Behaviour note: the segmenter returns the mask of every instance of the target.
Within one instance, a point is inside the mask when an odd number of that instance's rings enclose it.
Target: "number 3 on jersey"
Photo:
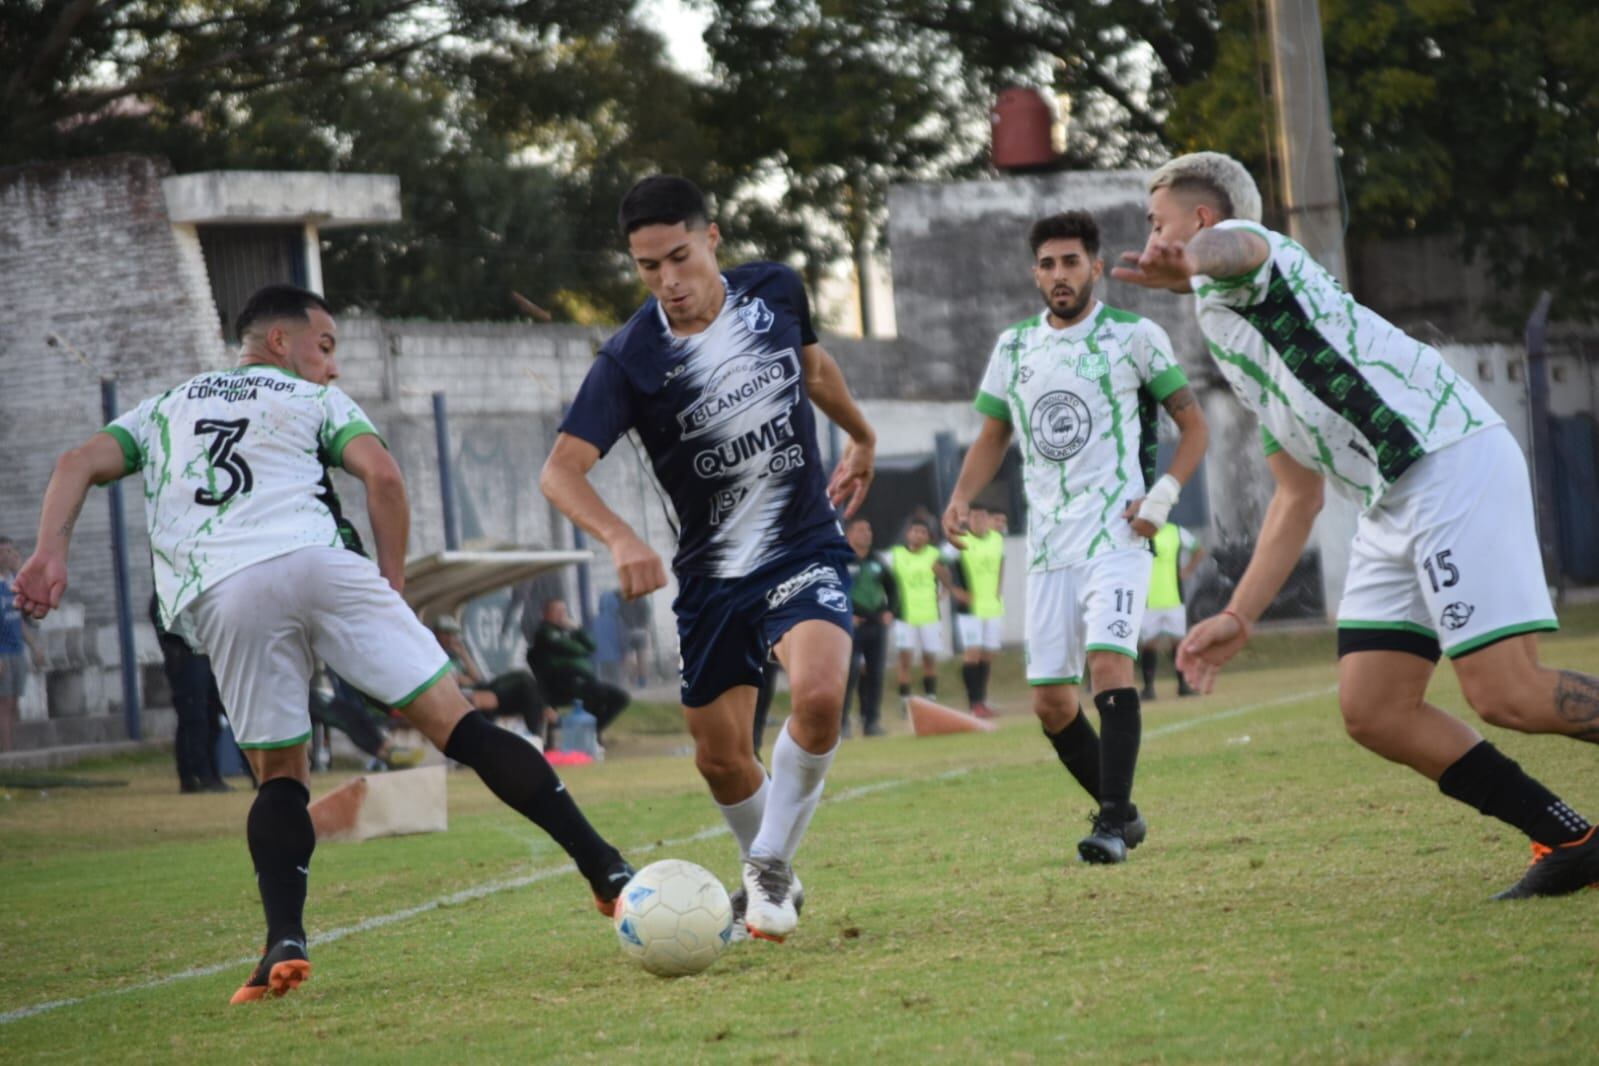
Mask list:
[[[209,446],[209,460],[213,470],[225,472],[230,478],[225,490],[219,493],[215,491],[215,484],[195,490],[195,503],[207,506],[221,506],[241,492],[250,492],[253,486],[253,473],[242,456],[235,454],[234,448],[242,439],[249,426],[249,419],[227,420],[201,419],[195,422],[194,431],[196,436],[215,435]]]

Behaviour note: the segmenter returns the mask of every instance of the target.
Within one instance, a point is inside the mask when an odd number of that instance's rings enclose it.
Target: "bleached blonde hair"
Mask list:
[[[1227,217],[1259,222],[1262,216],[1262,201],[1257,185],[1246,168],[1232,157],[1216,152],[1205,151],[1182,155],[1168,162],[1156,170],[1149,182],[1150,193],[1161,188],[1170,188],[1177,192],[1188,190],[1205,192],[1215,197],[1223,214]]]

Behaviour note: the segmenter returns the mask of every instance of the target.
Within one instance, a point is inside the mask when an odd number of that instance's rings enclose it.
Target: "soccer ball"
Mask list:
[[[680,860],[661,860],[640,869],[621,891],[615,915],[616,930],[624,953],[654,975],[669,977],[692,975],[707,969],[720,955],[732,938],[733,918],[729,894],[713,874],[698,865]]]

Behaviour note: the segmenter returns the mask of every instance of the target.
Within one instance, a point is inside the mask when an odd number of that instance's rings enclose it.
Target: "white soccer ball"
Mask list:
[[[655,862],[638,871],[621,892],[615,914],[616,931],[624,953],[652,974],[665,977],[686,976],[704,971],[720,956],[733,936],[733,914],[727,891],[712,873],[693,863],[669,859]]]

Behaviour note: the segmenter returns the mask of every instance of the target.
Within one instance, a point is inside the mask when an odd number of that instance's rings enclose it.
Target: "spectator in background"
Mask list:
[[[432,628],[435,636],[455,667],[457,683],[474,708],[491,717],[510,715],[520,717],[530,734],[546,738],[547,730],[555,723],[555,713],[534,675],[522,670],[509,671],[491,678],[480,668],[464,639],[459,621],[446,615],[434,622]]]
[[[937,696],[937,663],[944,651],[939,599],[941,586],[957,597],[967,596],[965,591],[956,589],[938,548],[931,544],[931,526],[925,518],[913,517],[907,525],[904,544],[894,546],[890,553],[891,567],[897,584],[898,618],[895,627],[896,646],[898,650],[898,691],[902,699],[911,696],[911,674],[916,656],[920,656],[924,694],[931,697]]]
[[[857,517],[847,526],[846,537],[857,558],[850,566],[853,621],[853,645],[850,670],[846,691],[841,732],[846,736],[850,734],[849,713],[852,696],[859,690],[862,736],[879,736],[884,732],[879,720],[888,633],[897,613],[897,587],[891,569],[872,549],[873,531],[868,519]]]
[[[31,657],[32,666],[42,668],[44,660],[42,650],[36,642],[24,617],[13,605],[12,584],[23,559],[11,538],[0,537],[0,751],[12,750],[14,728],[19,716],[19,701],[25,690]]]
[[[1176,649],[1187,630],[1183,587],[1207,553],[1195,535],[1187,529],[1168,522],[1160,528],[1151,540],[1154,557],[1149,591],[1140,636],[1140,659],[1143,681],[1141,700],[1156,699],[1155,681],[1160,653],[1170,654],[1175,668]],[[1178,695],[1182,697],[1198,695],[1178,669]]]
[[[631,678],[635,688],[643,689],[648,683],[647,654],[649,646],[651,617],[649,596],[640,596],[630,600],[622,600],[620,606],[624,642],[624,668],[631,668]]]
[[[216,750],[220,732],[220,716],[224,710],[208,657],[195,652],[184,639],[164,629],[160,623],[157,596],[151,595],[150,618],[156,631],[175,713],[174,755],[181,793],[226,792],[233,790],[222,780],[216,762]]]
[[[552,705],[563,706],[581,699],[587,711],[596,718],[596,732],[602,732],[629,704],[630,698],[624,689],[601,682],[595,674],[592,657],[596,647],[594,639],[568,616],[564,600],[555,597],[544,604],[541,622],[528,653],[528,662],[539,685]]]

